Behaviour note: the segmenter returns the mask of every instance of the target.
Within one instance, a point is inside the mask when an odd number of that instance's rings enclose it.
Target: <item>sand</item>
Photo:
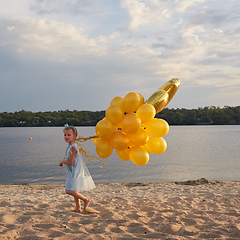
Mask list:
[[[74,209],[74,202],[72,197],[65,194],[63,185],[0,185],[0,239],[65,239],[69,240],[74,239],[240,239],[240,182],[212,182],[203,180],[178,183],[140,183],[118,184],[97,184],[97,188],[89,192],[83,192],[86,196],[92,199],[90,206],[99,212],[99,214],[81,213],[71,213],[70,210]]]

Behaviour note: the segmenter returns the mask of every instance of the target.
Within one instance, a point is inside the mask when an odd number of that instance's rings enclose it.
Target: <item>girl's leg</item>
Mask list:
[[[66,190],[66,193],[74,197],[74,199],[76,198],[78,199],[82,199],[80,200],[84,201],[84,211],[89,205],[91,200],[87,198],[78,192],[69,190]]]
[[[74,198],[76,205],[76,209],[71,212],[82,212],[81,208],[80,201],[78,198],[74,197]]]

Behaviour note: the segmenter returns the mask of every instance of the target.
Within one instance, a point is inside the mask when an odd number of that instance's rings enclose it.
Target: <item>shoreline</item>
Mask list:
[[[90,206],[99,212],[99,214],[82,213],[78,214],[69,212],[74,208],[74,200],[64,192],[64,184],[0,184],[0,223],[1,239],[81,239],[207,239],[240,239],[240,181],[209,181],[205,178],[183,182],[117,183],[110,183],[96,184],[96,189],[81,193],[92,200]]]
[[[123,185],[130,185],[157,184],[157,183],[162,184],[168,184],[168,183],[172,184],[176,183],[175,184],[194,185],[208,184],[227,183],[236,183],[240,182],[240,180],[209,180],[203,177],[199,179],[193,180],[190,179],[185,181],[164,181],[146,182],[128,182],[104,183],[95,183],[95,185],[106,185],[110,184]],[[6,185],[12,186],[16,185],[17,186],[32,186],[30,185],[37,186],[45,186],[43,185],[50,186],[65,186],[65,182],[63,183],[26,183],[22,182],[24,183],[0,183],[0,186],[8,186]]]

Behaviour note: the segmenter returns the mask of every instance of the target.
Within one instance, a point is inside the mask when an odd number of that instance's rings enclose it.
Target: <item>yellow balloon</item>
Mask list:
[[[101,120],[97,123],[95,130],[96,130],[96,134],[97,134],[99,138],[106,139],[110,137],[113,133],[115,129],[115,128],[112,124],[111,122],[110,122],[105,118]]]
[[[157,113],[161,111],[165,108],[168,103],[169,95],[165,90],[159,89],[161,90],[159,90],[155,92],[147,99],[146,103],[151,104],[153,105],[156,110]]]
[[[137,132],[141,127],[141,120],[139,118],[134,115],[130,114],[125,117],[124,118],[122,122],[122,131],[128,134],[133,134]]]
[[[150,137],[148,142],[147,142],[145,146],[149,153],[157,154],[161,154],[162,153],[166,150],[167,146],[166,140],[161,137],[157,137],[151,136],[153,137]]]
[[[130,149],[128,148],[126,148],[121,150],[117,149],[116,152],[117,154],[120,159],[124,161],[129,161],[130,159],[130,154],[129,156],[130,152]]]
[[[94,138],[93,137],[93,141],[95,145],[96,147],[98,143],[101,139],[98,137]]]
[[[131,92],[127,94],[123,99],[123,108],[125,112],[130,113],[136,111],[140,105],[141,101],[140,95],[138,93],[134,92]]]
[[[113,148],[110,143],[109,139],[101,139],[98,143],[96,147],[96,151],[99,156],[99,157],[104,158],[109,158],[107,157],[111,156],[112,152],[113,152]]]
[[[140,107],[143,103],[144,105],[144,98],[142,94],[138,93],[140,97],[140,105],[139,105]]]
[[[142,147],[135,147],[130,149],[130,158],[133,163],[139,166],[142,166],[147,164],[149,160],[149,153]]]
[[[120,122],[116,125],[118,129],[118,130],[122,130],[122,123],[123,121],[126,117],[131,115],[136,116],[136,113],[131,113],[127,114],[123,114],[122,121]]]
[[[172,79],[166,83],[161,87],[157,90],[165,90],[169,95],[168,101],[167,105],[170,102],[177,91],[180,85],[180,80],[176,78],[174,78]]]
[[[106,115],[107,120],[111,122],[114,126],[115,125],[120,122],[121,122],[123,116],[123,112],[120,106],[115,104],[112,105],[111,105],[107,108],[106,112],[105,116]]]
[[[161,119],[155,118],[153,119],[145,124],[144,123],[143,129],[150,135],[158,137],[162,137],[166,135],[169,131],[169,127],[168,123],[165,120]]]
[[[115,97],[111,100],[110,105],[114,105],[115,104],[120,106],[123,112],[123,98],[119,96],[118,96],[116,97]]]
[[[151,104],[144,104],[142,105],[137,109],[136,116],[140,119],[142,123],[147,122],[152,120],[156,114],[156,111],[153,105]]]
[[[123,113],[122,121],[120,122],[116,125],[118,130],[122,130],[122,123],[125,118],[131,114],[124,114]],[[132,114],[134,113],[130,113]]]
[[[146,152],[151,153],[147,150],[146,145],[146,143],[144,146],[140,146],[146,150],[144,151],[148,151]]]
[[[149,136],[147,132],[140,128],[140,130],[134,134],[129,134],[127,135],[131,145],[132,143],[135,146],[142,146],[146,144],[149,138]]]
[[[129,140],[125,133],[124,133],[120,131],[115,131],[110,138],[110,142],[113,148],[121,150],[127,148],[129,144]]]

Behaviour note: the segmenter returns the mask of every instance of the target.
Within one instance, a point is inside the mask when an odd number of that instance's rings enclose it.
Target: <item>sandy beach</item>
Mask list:
[[[99,212],[98,214],[82,213],[70,213],[74,206],[73,198],[64,193],[64,185],[0,185],[0,239],[60,239],[157,239],[240,239],[240,182],[211,182],[203,178],[203,180],[174,183],[137,183],[115,184],[97,184],[97,188],[89,192],[83,192],[86,196],[92,199],[90,206]]]

